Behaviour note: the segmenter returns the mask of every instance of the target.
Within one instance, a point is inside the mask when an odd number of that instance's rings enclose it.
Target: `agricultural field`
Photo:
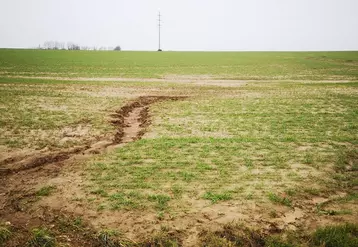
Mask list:
[[[283,246],[358,246],[358,52],[136,52],[13,50],[2,49],[0,55],[0,246]]]

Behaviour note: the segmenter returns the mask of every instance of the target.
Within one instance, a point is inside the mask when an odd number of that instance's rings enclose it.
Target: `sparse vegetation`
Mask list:
[[[354,224],[343,224],[345,225],[330,226],[324,227],[317,229],[313,235],[313,242],[316,246],[335,247],[339,246],[344,247],[353,247],[358,246],[358,225]]]
[[[120,235],[117,231],[109,229],[105,229],[105,230],[100,231],[98,235],[98,241],[100,246],[107,247],[116,247],[129,246],[133,246],[134,244],[134,243],[127,240],[120,240],[118,239]]]
[[[163,230],[165,231],[160,231],[155,234],[150,239],[143,242],[142,245],[145,246],[163,246],[178,247],[182,246],[182,244],[180,238],[181,238],[180,233],[175,233],[177,232],[168,233],[170,232]]]
[[[232,197],[229,192],[221,193],[216,193],[208,192],[203,195],[204,200],[205,199],[210,200],[213,202],[211,203],[215,203],[219,201],[224,201],[232,199]]]
[[[309,246],[316,246],[335,247],[339,246],[346,247],[350,247],[357,246],[358,236],[358,226],[354,224],[347,224],[332,226],[322,227],[313,232],[311,236],[300,236],[296,233],[288,232],[285,237],[281,234],[267,235],[251,229],[245,228],[244,226],[236,224],[228,224],[223,227],[223,229],[215,232],[209,232],[205,231],[201,233],[201,239],[203,246],[257,246],[280,247]]]
[[[37,197],[38,196],[47,196],[51,195],[51,193],[57,188],[54,186],[45,186],[41,188],[36,192]]]
[[[156,206],[155,206],[158,210],[162,211],[166,209],[168,205],[168,202],[172,199],[168,196],[166,195],[162,195],[160,194],[158,195],[149,195],[148,197],[149,201],[153,201],[156,202]]]
[[[277,203],[290,207],[292,206],[292,202],[291,201],[288,197],[284,196],[281,196],[273,193],[269,193],[268,196],[269,200],[275,203]]]
[[[12,233],[9,226],[6,225],[1,223],[0,226],[0,246],[5,246],[6,241],[10,238]]]
[[[55,239],[48,230],[49,229],[43,228],[36,228],[32,230],[32,239],[28,242],[28,246],[31,247],[53,247],[57,246],[54,244],[56,243]]]
[[[215,246],[265,246],[265,237],[259,232],[253,231],[248,228],[243,227],[242,225],[234,224],[225,224],[222,230],[216,231],[217,232],[204,231],[200,234],[201,242],[202,246],[214,247]]]
[[[244,246],[253,243],[259,246],[318,246],[356,243],[356,226],[349,224],[342,226],[323,227],[311,236],[315,229],[303,229],[300,225],[317,225],[309,221],[324,218],[323,222],[354,222],[358,216],[357,204],[358,96],[357,52],[317,53],[199,53],[81,52],[0,50],[0,130],[2,134],[0,152],[6,154],[0,164],[0,172],[11,182],[26,173],[41,171],[41,179],[24,179],[23,189],[16,186],[4,196],[13,196],[6,203],[20,212],[28,213],[32,202],[38,208],[51,208],[47,203],[55,196],[66,203],[85,209],[83,215],[57,222],[55,228],[35,228],[28,246],[54,246],[57,236],[75,232],[87,237],[100,246],[182,246],[187,239],[197,239],[190,235],[205,227],[198,242],[204,246]],[[143,95],[188,96],[179,100],[164,100],[150,105],[143,114],[147,114],[146,131],[142,138],[101,154],[86,153],[87,160],[56,167],[66,171],[60,175],[66,178],[54,181],[51,166],[32,168],[16,173],[6,173],[12,165],[8,155],[28,159],[34,154],[52,152],[80,146],[91,147],[105,141],[113,144],[113,137],[119,127],[113,124],[121,107]],[[85,222],[93,219],[100,227],[118,226],[123,232],[108,230],[89,234]],[[0,228],[0,242],[9,240],[9,228]],[[115,80],[108,77],[138,78],[138,82]],[[286,230],[291,227],[297,228],[291,241]],[[141,80],[140,78],[168,78],[169,81]],[[141,236],[138,241],[126,239],[126,235]],[[225,224],[239,219],[245,225]],[[17,193],[21,190],[31,191],[31,195]],[[15,168],[22,168],[23,164],[20,158]],[[57,195],[66,190],[66,197]],[[46,196],[46,201],[37,199]],[[159,232],[158,223],[163,225]],[[215,231],[208,230],[215,225]]]

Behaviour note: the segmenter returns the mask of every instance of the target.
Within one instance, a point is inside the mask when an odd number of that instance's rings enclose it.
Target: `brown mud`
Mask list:
[[[111,140],[101,140],[91,144],[55,152],[36,152],[29,154],[7,157],[0,161],[0,223],[6,222],[16,234],[7,244],[7,246],[23,246],[31,234],[30,229],[41,226],[45,226],[53,232],[60,234],[64,234],[64,242],[73,246],[103,246],[101,242],[90,228],[81,228],[72,229],[74,226],[70,224],[66,227],[61,226],[61,221],[71,222],[76,216],[67,211],[63,212],[54,208],[39,206],[41,207],[33,207],[34,204],[40,200],[41,196],[38,195],[39,188],[43,187],[51,180],[56,179],[63,169],[73,166],[75,174],[75,164],[82,161],[86,160],[94,154],[102,153],[122,146],[139,139],[145,134],[147,128],[151,122],[149,111],[149,106],[157,102],[168,100],[179,100],[186,97],[152,96],[143,96],[127,104],[111,115],[110,123],[116,126],[116,132]]]
[[[168,100],[178,100],[186,97],[153,96],[146,96],[144,97],[140,97],[135,101],[126,105],[114,114],[111,115],[114,119],[110,122],[118,127],[118,130],[114,138],[114,143],[118,144],[131,142],[139,139],[143,136],[145,132],[145,128],[150,125],[151,121],[149,115],[149,106],[154,103],[161,101]]]
[[[270,205],[271,212],[263,205],[254,203],[246,205],[240,202],[231,202],[206,206],[206,201],[196,200],[191,203],[201,210],[181,214],[174,218],[166,218],[162,221],[158,220],[155,214],[144,212],[134,212],[113,211],[99,212],[86,207],[86,202],[78,201],[74,198],[87,198],[83,191],[83,166],[78,164],[95,154],[104,153],[140,139],[145,133],[147,128],[151,123],[150,106],[155,103],[168,100],[180,100],[186,97],[142,96],[130,102],[111,115],[109,122],[117,128],[111,139],[101,139],[94,143],[61,151],[27,154],[9,157],[0,161],[0,223],[5,222],[10,225],[14,235],[6,244],[10,247],[19,246],[26,246],[26,242],[31,238],[31,229],[39,227],[47,227],[55,236],[60,246],[124,246],[123,241],[134,243],[136,239],[141,241],[134,246],[160,246],[154,237],[156,232],[160,232],[162,223],[166,225],[169,230],[164,237],[175,241],[184,246],[195,246],[206,231],[208,235],[216,234],[225,235],[230,229],[221,229],[221,226],[238,219],[243,224],[263,230],[253,240],[260,242],[267,235],[298,229],[309,230],[332,222],[336,223],[354,221],[354,215],[335,216],[327,215],[320,216],[317,212],[317,207],[324,213],[331,213],[335,201],[335,197],[316,197],[296,202],[290,207],[279,205]],[[96,231],[105,228],[119,229],[124,234],[121,242],[116,244],[106,236]],[[42,188],[49,185],[55,185],[56,194],[48,197],[41,197],[38,192]],[[347,194],[337,194],[336,198],[342,198]]]
[[[38,167],[43,166],[48,164],[60,162],[69,159],[73,155],[84,151],[88,147],[76,147],[78,148],[73,148],[66,151],[59,152],[46,154],[39,154],[32,157],[28,157],[21,159],[14,157],[9,158],[5,160],[0,163],[0,175],[7,175],[13,173]]]
[[[58,152],[37,153],[21,156],[12,156],[2,160],[0,160],[0,175],[6,175],[54,163],[58,163],[72,158],[77,155],[94,154],[103,152],[106,148],[115,147],[119,144],[123,144],[135,141],[141,138],[145,133],[146,129],[150,124],[151,122],[149,114],[149,106],[157,102],[167,100],[178,100],[186,97],[181,96],[177,97],[163,96],[143,96],[124,106],[113,114],[109,115],[113,118],[109,121],[118,128],[112,140],[101,140],[89,145],[76,147]]]

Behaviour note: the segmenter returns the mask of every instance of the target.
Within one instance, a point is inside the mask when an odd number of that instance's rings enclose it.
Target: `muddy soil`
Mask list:
[[[110,116],[113,117],[112,124],[118,126],[118,130],[114,138],[114,142],[115,144],[131,142],[140,139],[144,135],[146,127],[150,125],[151,121],[148,113],[150,105],[157,102],[167,100],[178,100],[186,98],[182,96],[173,97],[165,96],[146,96],[144,97],[140,97],[132,103],[128,104],[115,113]]]
[[[56,239],[64,246],[123,246],[121,245],[110,245],[101,239],[95,229],[112,228],[119,227],[132,244],[134,239],[138,239],[138,235],[142,235],[140,246],[158,246],[145,239],[153,237],[154,231],[160,231],[162,222],[158,222],[156,215],[145,212],[99,212],[86,207],[86,202],[74,201],[77,194],[79,199],[85,197],[82,186],[86,183],[83,178],[83,162],[94,155],[104,153],[123,146],[141,138],[151,123],[150,106],[155,103],[168,100],[184,100],[185,97],[147,96],[137,98],[110,115],[110,123],[117,127],[112,139],[101,139],[91,144],[55,152],[45,152],[29,153],[8,157],[0,161],[0,223],[5,222],[10,225],[15,234],[5,246],[25,246],[26,241],[31,237],[31,229],[35,227],[46,226],[56,235]],[[305,229],[313,229],[318,225],[322,225],[333,222],[354,221],[351,215],[339,216],[323,216],[317,217],[317,206],[335,198],[314,198],[298,202],[291,208],[276,205],[270,206],[277,214],[273,217],[263,205],[254,203],[245,205],[241,202],[231,202],[204,207],[198,204],[205,203],[199,200],[191,202],[203,210],[199,212],[186,212],[173,219],[164,219],[170,229],[169,236],[176,238],[184,246],[193,246],[198,241],[198,237],[203,230],[216,231],[221,225],[238,218],[242,223],[264,230],[267,234],[280,232],[286,230]],[[42,187],[55,184],[60,193],[50,197],[40,197],[37,192]],[[79,225],[74,223],[79,217],[85,221]]]
[[[41,226],[48,226],[54,232],[60,233],[58,221],[68,220],[77,217],[69,212],[62,212],[56,209],[45,207],[38,207],[34,208],[33,204],[37,202],[40,198],[36,192],[40,188],[47,184],[49,180],[56,179],[64,167],[71,169],[71,165],[76,170],[76,164],[85,160],[94,155],[118,148],[141,138],[145,132],[151,121],[149,113],[149,106],[159,101],[172,100],[179,100],[186,97],[150,96],[146,97],[141,97],[129,103],[111,115],[111,124],[115,125],[117,130],[112,139],[113,140],[101,140],[90,145],[86,145],[56,152],[36,152],[18,156],[11,156],[0,161],[0,222],[7,222],[17,234],[8,244],[8,246],[23,246],[30,235],[29,229]],[[64,242],[70,243],[70,246],[97,246],[98,239],[92,237],[93,230],[89,229],[79,231],[70,228],[63,229],[66,235]],[[73,174],[79,171],[73,170]]]

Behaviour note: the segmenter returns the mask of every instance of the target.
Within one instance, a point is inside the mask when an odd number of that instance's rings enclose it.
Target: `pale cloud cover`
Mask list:
[[[223,0],[219,1],[209,0],[78,0],[0,0],[0,47],[19,47],[24,48],[35,47],[49,40],[66,42],[70,41],[87,46],[114,46],[118,44],[125,50],[156,50],[158,41],[157,15],[159,8],[163,16],[162,44],[163,50],[307,50],[358,50],[358,0]]]

